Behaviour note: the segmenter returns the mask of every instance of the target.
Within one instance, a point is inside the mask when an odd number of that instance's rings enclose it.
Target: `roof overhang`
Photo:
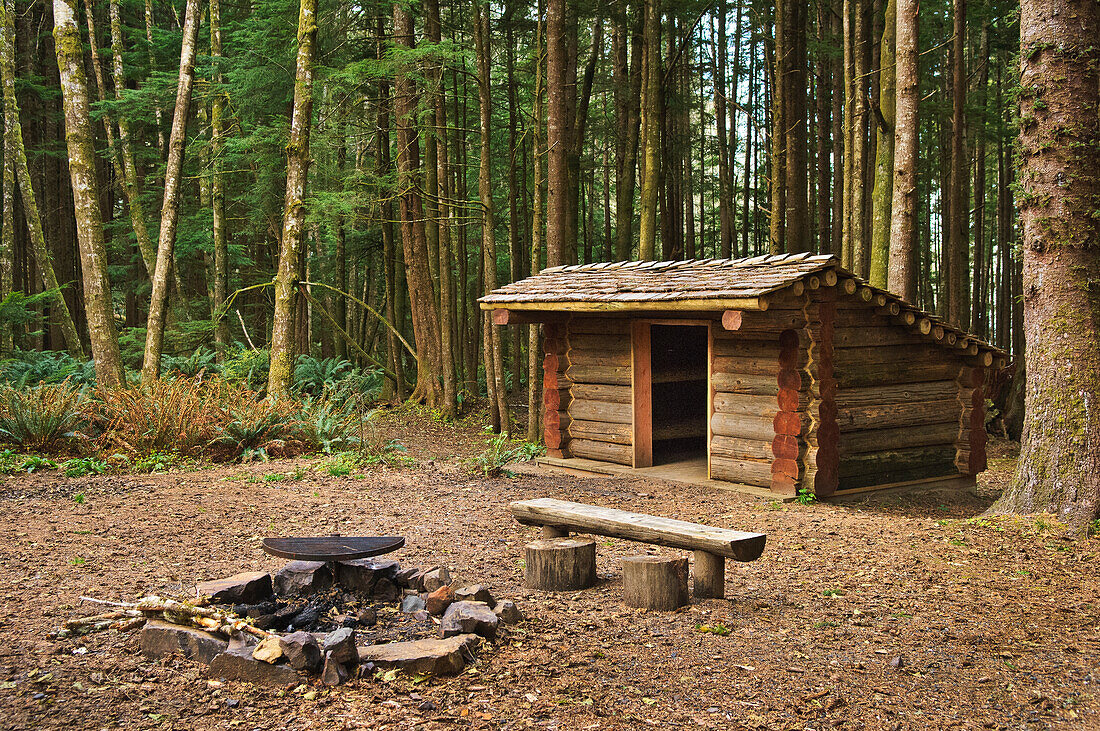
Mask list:
[[[622,300],[608,301],[542,301],[536,302],[480,301],[480,307],[484,310],[494,310],[499,309],[554,312],[588,312],[592,313],[613,312],[718,312],[729,310],[764,311],[768,309],[768,301],[762,297],[745,298],[654,300],[627,301]]]

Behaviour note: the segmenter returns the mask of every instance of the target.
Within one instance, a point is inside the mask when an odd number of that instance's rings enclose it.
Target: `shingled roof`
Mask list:
[[[801,253],[784,255],[767,255],[736,259],[710,259],[657,262],[635,261],[562,266],[545,269],[535,275],[499,288],[479,299],[482,309],[593,311],[617,310],[621,312],[670,309],[696,309],[701,311],[720,309],[767,310],[767,296],[793,286],[801,292],[801,283],[814,276],[847,283],[849,292],[859,291],[868,306],[885,307],[909,325],[919,327],[922,334],[937,333],[936,341],[956,347],[962,345],[1005,358],[1002,350],[944,322],[935,315],[923,311],[889,291],[874,287],[843,268],[835,255]]]
[[[504,286],[478,300],[490,308],[510,305],[547,303],[661,303],[690,300],[726,300],[759,297],[784,288],[803,278],[825,269],[835,268],[839,261],[832,255],[793,254],[731,259],[711,259],[657,262],[637,261],[562,266],[545,269],[538,274]]]

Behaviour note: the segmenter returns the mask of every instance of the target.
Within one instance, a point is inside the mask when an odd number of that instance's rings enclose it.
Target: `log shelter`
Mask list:
[[[640,469],[663,465],[696,470],[701,479],[758,493],[793,495],[804,489],[820,497],[887,487],[969,483],[986,468],[985,385],[990,370],[1006,367],[1006,353],[844,270],[834,255],[793,254],[731,259],[586,264],[551,268],[491,292],[479,301],[497,325],[540,324],[544,348],[543,432],[550,463],[588,471],[601,465]]]

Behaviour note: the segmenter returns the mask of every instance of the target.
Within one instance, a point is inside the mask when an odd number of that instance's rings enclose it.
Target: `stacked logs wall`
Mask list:
[[[633,425],[630,319],[574,317],[569,321],[566,379],[569,383],[568,420],[569,451],[572,456],[630,466],[633,462]]]

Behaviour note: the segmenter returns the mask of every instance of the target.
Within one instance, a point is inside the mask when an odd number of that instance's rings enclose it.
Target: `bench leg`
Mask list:
[[[725,558],[705,551],[697,550],[694,553],[693,581],[694,587],[694,595],[698,598],[724,598],[725,576]]]
[[[545,525],[541,527],[541,538],[546,539],[564,537],[569,537],[569,532],[553,526]]]

